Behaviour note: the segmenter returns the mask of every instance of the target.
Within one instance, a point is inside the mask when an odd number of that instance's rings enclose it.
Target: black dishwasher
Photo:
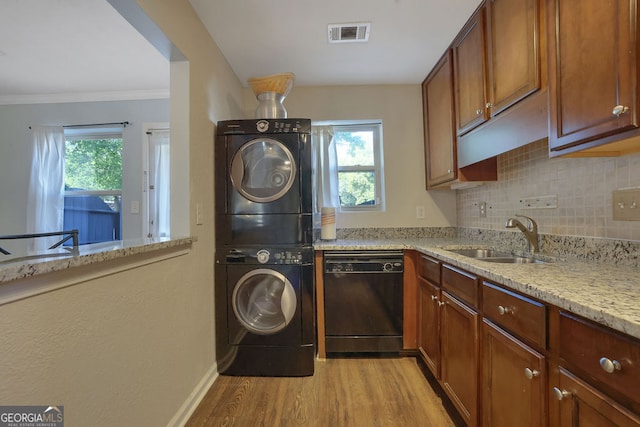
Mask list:
[[[324,253],[324,284],[326,352],[331,353],[345,353],[356,352],[373,353],[400,352],[403,346],[403,251],[337,251]]]

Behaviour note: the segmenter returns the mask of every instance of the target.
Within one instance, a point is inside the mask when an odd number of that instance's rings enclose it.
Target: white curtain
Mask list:
[[[149,237],[170,237],[170,134],[169,130],[153,130],[149,136],[150,186],[154,186],[149,191],[149,211],[150,215],[149,222]]]
[[[319,212],[321,207],[334,207],[338,209],[340,205],[339,201],[337,163],[337,156],[333,137],[334,133],[333,126],[329,125],[325,126],[313,126],[311,132],[315,158],[316,184],[316,207],[315,211]]]
[[[63,231],[64,209],[64,179],[65,145],[64,130],[62,126],[34,126],[32,129],[33,151],[28,194],[27,215],[27,234]],[[29,246],[29,251],[40,251],[45,250],[58,241],[60,237],[51,237],[31,239]]]

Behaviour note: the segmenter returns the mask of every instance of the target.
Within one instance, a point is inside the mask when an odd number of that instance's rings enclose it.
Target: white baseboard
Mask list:
[[[167,425],[167,427],[183,427],[187,422],[210,388],[218,377],[217,363],[214,364],[205,375],[198,384],[181,407]]]

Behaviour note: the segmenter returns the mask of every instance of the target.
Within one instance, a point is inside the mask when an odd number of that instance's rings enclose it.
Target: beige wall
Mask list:
[[[606,158],[548,158],[547,143],[542,141],[512,151],[498,157],[499,181],[479,187],[458,192],[458,226],[491,229],[504,229],[505,220],[517,212],[534,218],[538,223],[540,232],[547,234],[635,240],[640,240],[640,221],[613,221],[612,216],[612,192],[617,189],[640,186],[640,154]],[[522,210],[520,202],[522,197],[557,195],[557,209],[544,209]],[[487,202],[487,218],[480,218],[478,212],[478,202]]]
[[[338,87],[294,87],[284,102],[289,117],[305,117],[317,121],[383,119],[383,133],[386,205],[386,212],[346,214],[337,215],[337,228],[378,227],[417,227],[450,226],[456,224],[455,193],[436,191],[428,193],[425,189],[422,106],[420,85],[359,86]],[[246,117],[253,117],[257,101],[250,88],[245,90]],[[416,206],[425,206],[425,219],[416,219]]]
[[[213,286],[214,231],[213,222],[213,122],[243,115],[241,85],[193,11],[188,0],[140,0],[140,4],[189,60],[188,123],[188,143],[190,147],[190,205],[185,206],[191,218],[191,234],[198,237],[189,254],[110,274],[97,280],[87,276],[97,268],[77,271],[74,286],[0,306],[0,326],[2,333],[0,344],[0,404],[64,405],[67,426],[166,426],[200,383],[211,375],[215,364]],[[196,227],[194,215],[196,202],[203,205],[204,224]],[[62,280],[63,274],[55,273],[40,279],[54,281]]]

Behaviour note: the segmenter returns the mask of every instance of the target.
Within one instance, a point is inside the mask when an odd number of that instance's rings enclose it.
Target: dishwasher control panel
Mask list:
[[[393,253],[377,252],[368,253],[364,252],[353,253],[345,252],[333,252],[325,254],[324,262],[325,266],[324,271],[327,273],[399,273],[403,272],[404,263],[402,253],[392,252]]]

